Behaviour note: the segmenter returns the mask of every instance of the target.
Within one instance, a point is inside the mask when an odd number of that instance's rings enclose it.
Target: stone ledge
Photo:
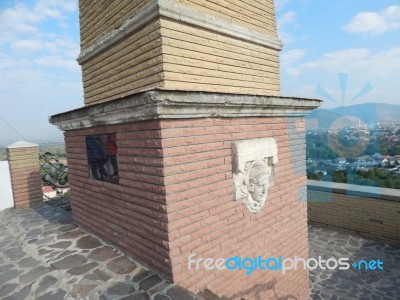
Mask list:
[[[362,197],[393,201],[400,202],[400,190],[386,188],[372,187],[341,183],[326,182],[320,181],[308,180],[307,188],[309,190],[325,192],[341,194],[345,194],[345,195]]]
[[[24,141],[20,141],[18,142],[17,142],[7,146],[7,149],[11,149],[28,148],[34,148],[39,146],[36,144]]]
[[[120,99],[108,102],[84,107],[49,117],[49,122],[55,125],[60,129],[65,131],[92,127],[102,125],[112,125],[145,120],[166,119],[209,118],[262,117],[302,117],[321,105],[322,100],[285,97],[263,96],[195,92],[167,91],[163,90],[151,90]]]

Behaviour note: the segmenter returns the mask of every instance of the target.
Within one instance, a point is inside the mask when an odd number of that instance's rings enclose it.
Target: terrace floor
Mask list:
[[[352,266],[347,270],[325,270],[317,269],[310,272],[310,299],[341,299],[345,300],[352,299],[372,300],[387,299],[400,299],[400,247],[392,246],[388,244],[363,238],[353,233],[317,225],[309,225],[309,257],[328,259],[332,257],[339,258],[349,258],[350,264],[364,260],[368,261],[373,260],[379,260],[383,262],[383,270],[365,270],[365,264],[361,263],[362,267],[360,271],[357,267]]]
[[[10,300],[15,299],[59,300],[68,299],[108,299],[141,300],[152,299],[157,300],[180,299],[218,299],[203,295],[195,295],[165,281],[149,270],[90,235],[79,230],[72,222],[71,213],[58,207],[43,204],[33,209],[11,210],[0,212],[0,299]],[[353,234],[311,224],[309,231],[310,257],[321,257],[325,259],[332,257],[347,257],[352,261],[379,259],[383,262],[384,270],[358,270],[354,268],[336,271],[316,269],[310,272],[310,299],[399,299],[400,291],[400,247],[394,247],[384,243],[364,239]]]
[[[0,212],[0,299],[7,300],[22,300],[26,299],[47,300],[106,299],[125,300],[171,300],[204,299],[197,295],[193,294],[164,280],[150,270],[117,251],[99,239],[82,231],[72,223],[71,213],[56,206],[52,206],[45,203],[28,209],[10,209]]]

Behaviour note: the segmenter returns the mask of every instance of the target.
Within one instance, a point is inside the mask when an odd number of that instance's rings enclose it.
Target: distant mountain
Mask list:
[[[329,128],[335,120],[345,116],[353,116],[360,119],[370,127],[375,126],[379,122],[387,124],[390,123],[395,123],[400,124],[400,105],[373,103],[367,103],[365,104],[361,104],[349,106],[343,106],[332,109],[316,109],[311,114],[306,117],[307,121],[307,128],[309,129],[318,128],[323,129]]]

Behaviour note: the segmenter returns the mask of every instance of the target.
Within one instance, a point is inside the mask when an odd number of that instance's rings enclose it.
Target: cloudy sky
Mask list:
[[[82,88],[80,67],[75,60],[79,52],[79,34],[77,1],[63,0],[24,0],[20,1],[0,0],[0,144],[18,141],[21,135],[27,140],[32,141],[40,139],[50,139],[63,137],[56,128],[48,123],[48,116],[60,112],[82,106]]]
[[[277,13],[280,36],[284,43],[284,49],[281,54],[281,86],[283,95],[293,95],[307,97],[316,97],[325,99],[324,108],[370,102],[400,103],[400,2],[384,0],[337,0],[333,1],[319,0],[277,0]]]
[[[400,103],[399,89],[400,69],[400,1],[377,0],[338,0],[334,1],[318,0],[277,0],[277,14],[280,36],[285,45],[281,55],[282,95],[315,98],[324,98],[326,107],[372,102]],[[77,0],[0,0],[0,144],[14,142],[23,138],[31,141],[47,139],[61,138],[61,133],[53,126],[48,123],[48,116],[82,106],[83,102],[80,66],[74,61],[79,53],[79,34]]]

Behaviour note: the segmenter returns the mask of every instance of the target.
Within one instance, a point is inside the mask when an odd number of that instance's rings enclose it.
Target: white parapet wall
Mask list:
[[[14,203],[12,191],[12,187],[10,174],[9,165],[8,161],[0,161],[0,211],[5,209],[14,207]]]

